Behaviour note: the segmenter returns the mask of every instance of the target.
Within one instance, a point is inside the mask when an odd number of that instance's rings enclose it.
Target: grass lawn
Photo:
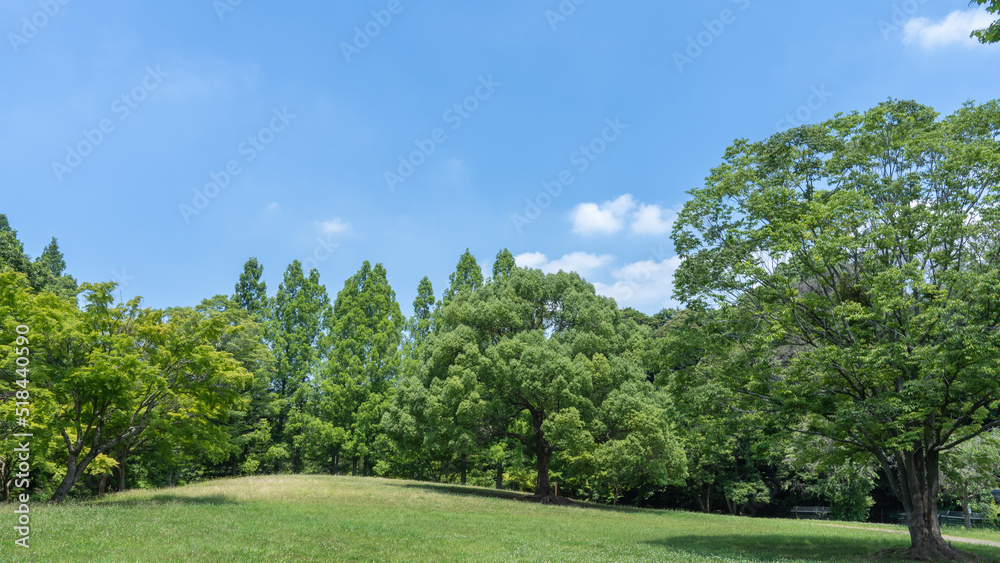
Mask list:
[[[13,547],[11,526],[5,524],[0,556],[1,561],[210,561],[509,561],[701,561],[724,562],[791,561],[867,561],[869,555],[881,549],[908,546],[908,537],[879,531],[836,528],[805,521],[745,518],[667,511],[542,506],[486,496],[497,491],[414,482],[338,476],[279,476],[220,480],[180,488],[129,492],[97,501],[56,506],[37,503],[32,508],[31,550]],[[1000,561],[1000,548],[964,544],[963,548]],[[1000,540],[996,532],[975,532],[973,537]],[[5,505],[3,522],[12,522],[12,505]],[[960,528],[946,533],[962,535]]]

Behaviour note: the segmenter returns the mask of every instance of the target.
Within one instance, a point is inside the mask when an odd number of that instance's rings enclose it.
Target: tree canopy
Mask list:
[[[821,124],[796,128],[758,142],[736,141],[702,187],[694,190],[675,224],[673,236],[683,263],[676,275],[676,295],[697,305],[715,303],[744,326],[739,369],[724,372],[730,386],[764,409],[776,411],[802,431],[826,436],[842,454],[875,461],[907,513],[914,556],[960,556],[941,539],[937,518],[941,455],[1000,423],[1000,315],[1000,247],[996,239],[1000,223],[1000,104],[968,104],[943,120],[930,108],[913,102],[890,100],[862,113],[841,114]]]

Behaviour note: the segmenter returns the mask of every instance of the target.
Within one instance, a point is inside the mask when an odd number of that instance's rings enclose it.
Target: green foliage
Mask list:
[[[235,288],[234,298],[236,303],[259,321],[267,318],[269,310],[269,304],[267,293],[266,282],[262,280],[263,268],[255,257],[251,257],[244,265],[244,270],[241,274]]]
[[[988,44],[1000,42],[1000,19],[997,19],[988,28],[973,31],[971,36],[979,40],[981,43]],[[971,0],[969,5],[976,4],[984,6],[989,13],[995,14],[1000,14],[1000,0]]]
[[[482,272],[475,258],[467,249],[460,258],[459,262],[456,267],[456,271],[449,276],[450,286],[444,291],[443,300],[447,302],[453,299],[460,291],[474,291],[483,286],[484,282]]]
[[[497,253],[493,267],[493,273],[492,278],[496,280],[509,275],[516,266],[514,256],[510,253],[508,249],[505,248]]]
[[[480,455],[485,442],[515,441],[535,462],[537,495],[550,495],[549,471],[552,462],[561,463],[573,474],[595,467],[594,448],[620,439],[621,443],[607,445],[598,465],[618,492],[642,480],[663,484],[683,475],[683,463],[678,466],[676,443],[663,411],[654,406],[640,354],[647,335],[632,322],[622,323],[613,301],[596,295],[592,287],[575,274],[564,273],[545,275],[540,271],[516,268],[474,291],[456,291],[440,312],[440,331],[430,336],[424,362],[416,376],[402,384],[385,421],[400,444],[413,448],[418,438],[433,459],[463,464]],[[630,464],[616,459],[606,452],[626,447],[636,448]]]
[[[1000,304],[1000,248],[994,237],[1000,226],[1000,103],[967,104],[946,119],[916,102],[890,100],[864,113],[841,114],[822,124],[791,129],[760,142],[737,141],[681,213],[672,233],[683,263],[676,275],[677,295],[698,307],[711,303],[727,306],[724,313],[743,330],[733,332],[739,353],[726,361],[742,369],[719,370],[720,380],[743,398],[744,408],[768,411],[785,420],[787,429],[803,422],[805,431],[827,436],[840,454],[876,459],[912,519],[916,537],[942,544],[933,527],[940,456],[968,438],[1000,424],[995,412],[1000,405],[1000,320],[995,313]]]

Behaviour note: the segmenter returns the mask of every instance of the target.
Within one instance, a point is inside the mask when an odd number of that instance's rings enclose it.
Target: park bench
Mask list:
[[[789,511],[798,519],[801,517],[807,518],[824,519],[828,518],[831,514],[831,510],[829,507],[819,506],[795,506]]]
[[[962,511],[939,511],[938,513],[939,525],[950,524],[952,523],[964,525],[965,521],[964,515]],[[983,517],[981,514],[973,513],[970,516],[970,523],[974,524],[983,522]]]

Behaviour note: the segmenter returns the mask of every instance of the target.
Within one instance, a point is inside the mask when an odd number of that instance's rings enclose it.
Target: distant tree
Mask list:
[[[482,272],[475,258],[467,249],[462,255],[454,273],[449,276],[450,286],[444,291],[443,300],[446,302],[451,300],[460,292],[464,290],[474,291],[482,286],[484,282]]]
[[[5,214],[0,214],[0,271],[14,271],[24,274],[32,288],[38,290],[38,273],[29,256],[25,254],[22,242],[18,239],[17,232],[10,225]]]
[[[988,28],[973,31],[971,36],[979,40],[981,43],[988,44],[1000,42],[1000,18],[987,27]],[[988,12],[994,14],[1000,14],[1000,0],[971,0],[970,4],[976,4],[985,6]]]
[[[400,375],[401,367],[400,347],[404,320],[383,266],[377,263],[373,268],[366,260],[359,271],[345,282],[335,301],[329,334],[331,355],[326,366],[322,393],[338,395],[343,417],[340,421],[345,433],[344,451],[352,460],[355,474],[360,461],[363,473],[371,470],[375,461],[372,455],[387,443],[380,426],[383,414],[388,405],[389,393]]]
[[[287,447],[293,471],[297,472],[302,470],[302,452],[294,443],[295,429],[285,428],[291,412],[302,412],[310,393],[306,387],[319,373],[320,367],[327,354],[326,326],[332,313],[328,293],[320,281],[318,270],[312,269],[307,277],[296,259],[287,268],[275,297],[271,317],[268,326],[268,339],[271,343],[275,359],[275,375],[272,381],[272,389],[277,396],[274,405],[274,423],[273,427],[275,442],[283,442]]]
[[[269,303],[268,302],[266,282],[262,280],[263,268],[255,257],[251,257],[245,264],[235,289],[234,297],[239,306],[246,310],[259,321],[265,318]]]
[[[497,253],[493,267],[493,280],[499,279],[510,274],[512,270],[516,267],[514,256],[510,253],[508,249],[505,248]]]
[[[971,529],[971,503],[979,497],[987,496],[997,487],[1000,476],[1000,431],[994,431],[973,438],[945,454],[942,465],[943,481],[942,491],[943,495],[959,500],[965,519],[965,527]]]
[[[433,293],[433,288],[429,278],[425,276],[419,283],[417,291],[417,295],[413,303],[414,313],[409,327],[410,337],[414,342],[425,342],[432,329],[432,314],[435,301]]]
[[[907,101],[887,101],[866,112],[839,115],[822,124],[791,129],[761,142],[737,141],[681,212],[672,234],[682,263],[675,277],[678,298],[696,304],[727,304],[751,329],[735,335],[746,359],[743,370],[722,370],[727,385],[750,403],[744,406],[789,416],[788,426],[828,437],[839,454],[877,460],[889,486],[906,510],[912,545],[905,555],[916,558],[965,558],[942,539],[937,517],[941,455],[1000,424],[1000,318],[995,314],[999,305],[1000,249],[995,236],[1000,228],[1000,103],[968,104],[941,121],[931,108]]]

